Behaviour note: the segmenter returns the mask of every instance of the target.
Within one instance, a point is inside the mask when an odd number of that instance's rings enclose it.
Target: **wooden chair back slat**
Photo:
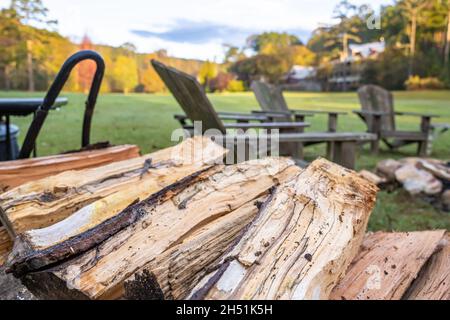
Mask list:
[[[281,88],[273,86],[269,84],[259,81],[253,81],[251,87],[252,91],[254,92],[255,96],[263,111],[271,111],[284,112],[288,113],[289,109],[287,104],[283,96]],[[290,120],[284,119],[279,119],[276,121],[288,121]]]
[[[391,131],[395,131],[395,118],[392,93],[379,86],[373,85],[366,85],[359,88],[358,92],[358,96],[360,101],[361,107],[363,111],[382,112],[388,113],[390,115],[381,117],[381,126],[382,130]],[[371,127],[371,117],[365,117],[365,120],[369,128]]]
[[[214,109],[211,103],[207,97],[201,86],[195,78],[183,72],[167,66],[162,63],[152,59],[152,64],[154,68],[186,114],[192,121],[201,121],[203,133],[209,129],[217,129],[224,133],[226,132],[225,128]]]

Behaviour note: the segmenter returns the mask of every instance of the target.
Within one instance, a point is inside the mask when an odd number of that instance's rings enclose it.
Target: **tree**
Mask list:
[[[418,19],[420,18],[421,12],[426,6],[431,3],[427,0],[400,0],[399,6],[410,23],[408,33],[410,41],[410,57],[409,76],[413,75],[414,64],[414,60],[416,49],[416,42]]]
[[[198,75],[198,79],[205,89],[209,87],[209,81],[214,78],[218,75],[218,69],[217,64],[214,63],[209,61],[206,61],[201,67],[201,68]]]
[[[48,9],[43,4],[41,0],[12,0],[11,5],[11,9],[15,11],[23,24],[28,25],[34,22],[35,23],[49,25],[53,25],[57,23],[55,20],[47,20]],[[34,71],[33,60],[33,52],[35,45],[35,41],[38,41],[35,30],[32,28],[24,28],[23,33],[26,38],[27,63],[28,83],[28,91],[35,91]]]
[[[286,48],[293,45],[301,45],[302,43],[297,36],[286,33],[266,32],[258,35],[253,35],[248,38],[247,41],[248,46],[258,53],[267,55],[276,54],[282,49]]]
[[[21,40],[20,27],[20,22],[19,18],[17,14],[14,10],[8,9],[2,9],[0,12],[0,67],[2,71],[4,79],[4,86],[7,90],[11,89],[11,72],[13,67],[13,63],[17,60],[18,52],[18,46]]]
[[[310,66],[314,65],[316,62],[316,57],[315,53],[310,50],[305,46],[301,45],[297,45],[290,47],[290,53],[292,60],[292,65]]]
[[[120,55],[114,62],[112,74],[114,81],[114,90],[122,92],[127,94],[135,88],[138,84],[138,80],[137,63],[135,58],[122,55]]]
[[[78,66],[78,80],[80,88],[85,94],[89,91],[96,69],[96,65],[94,61],[90,60],[86,60],[81,62]],[[93,45],[89,37],[85,35],[80,45],[80,50],[93,50]]]
[[[11,8],[16,11],[20,18],[24,24],[29,24],[33,22],[42,23],[46,25],[52,24],[56,24],[58,22],[55,20],[48,20],[47,17],[48,13],[48,9],[44,5],[41,0],[11,0]]]
[[[443,7],[444,10],[446,10],[446,27],[445,36],[444,57],[444,66],[448,73],[450,73],[449,68],[450,70],[450,65],[449,61],[450,57],[450,0],[437,0],[437,4]],[[449,76],[448,74],[446,75]]]
[[[219,72],[216,77],[210,80],[209,85],[209,89],[213,92],[217,91],[221,92],[226,90],[228,87],[230,82],[234,79],[233,75],[229,73]]]
[[[342,20],[347,19],[351,16],[355,15],[357,11],[357,7],[349,2],[348,0],[343,0],[337,5],[336,5],[333,11],[333,18]]]
[[[231,71],[237,74],[239,79],[245,81],[249,85],[252,80],[266,80],[272,83],[278,83],[286,73],[290,70],[291,66],[289,62],[276,55],[264,55],[260,54],[249,58],[239,61],[231,66],[230,71]]]
[[[225,52],[225,56],[224,63],[234,63],[238,61],[246,58],[246,57],[243,51],[237,47],[228,44],[224,44]]]

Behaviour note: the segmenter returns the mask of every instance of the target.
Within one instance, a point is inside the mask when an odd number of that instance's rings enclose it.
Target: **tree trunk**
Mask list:
[[[75,172],[67,171],[60,174],[25,184],[0,195],[0,218],[11,234],[15,235],[31,229],[44,228],[63,220],[85,206],[139,183],[145,183],[141,180],[149,181],[152,192],[156,192],[182,178],[208,167],[217,160],[221,160],[226,153],[225,149],[206,138],[197,137],[187,140],[179,145],[137,158],[114,163],[107,165]],[[132,198],[128,203],[132,203],[137,198]]]
[[[283,182],[300,171],[289,159],[269,159],[253,161],[227,167],[215,166],[197,175],[179,182],[135,205],[128,208],[112,218],[100,224],[92,231],[87,231],[61,245],[80,253],[90,243],[94,244],[99,240],[99,245],[72,260],[47,270],[40,269],[41,264],[27,263],[27,254],[20,264],[9,265],[18,277],[36,267],[41,271],[28,273],[23,277],[23,281],[31,291],[41,298],[78,298],[101,299],[120,298],[124,291],[124,281],[136,271],[155,260],[197,233],[213,225],[222,217],[229,215],[236,217],[231,224],[239,223],[238,229],[245,226],[251,214],[256,213],[257,200],[278,182]],[[43,250],[37,261],[50,261],[55,266],[55,256],[59,253],[52,250]],[[228,240],[229,234],[218,229],[218,250]],[[31,267],[24,271],[23,266]],[[198,243],[202,248],[204,243]]]
[[[409,76],[413,76],[414,74],[414,63],[416,46],[416,42],[417,22],[417,11],[414,10],[411,14],[411,26],[410,47],[410,59],[409,72]]]
[[[444,230],[433,231],[402,233],[384,233],[380,232],[366,236],[362,249],[347,272],[345,276],[333,290],[330,298],[338,300],[400,300],[423,266],[436,249],[445,234]]]
[[[27,65],[28,85],[28,91],[33,92],[35,91],[34,72],[33,64],[32,49],[32,41],[28,39],[26,43],[27,47]]]
[[[447,70],[447,72],[450,68],[449,62],[450,56],[450,8],[447,15],[447,24],[446,39],[444,53],[444,62],[445,70]]]
[[[214,272],[205,277],[189,296],[194,299],[327,299],[331,290],[344,273],[347,267],[356,255],[363,238],[370,213],[375,203],[377,188],[356,174],[324,160],[317,160],[295,178],[279,187],[265,204],[255,220],[232,250],[221,261]]]
[[[11,68],[9,65],[6,65],[4,68],[5,86],[5,90],[7,91],[11,90],[11,76],[10,72]]]

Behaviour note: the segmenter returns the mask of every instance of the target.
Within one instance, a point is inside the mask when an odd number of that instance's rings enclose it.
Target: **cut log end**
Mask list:
[[[368,235],[365,239],[361,250],[344,277],[333,290],[330,298],[337,300],[400,300],[423,266],[436,249],[445,234],[444,230],[433,231],[398,233],[387,233],[379,232]]]

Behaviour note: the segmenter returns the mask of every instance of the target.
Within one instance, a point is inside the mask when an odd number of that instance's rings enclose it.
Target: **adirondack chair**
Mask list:
[[[378,139],[372,142],[371,149],[373,153],[379,153],[379,143],[381,139],[390,149],[396,149],[405,145],[414,143],[418,143],[418,155],[423,156],[430,152],[429,147],[431,127],[431,118],[440,116],[429,114],[423,114],[408,112],[394,112],[394,99],[392,93],[379,86],[373,85],[365,85],[358,90],[358,94],[361,106],[361,110],[353,110],[366,124],[369,132],[377,135]],[[397,130],[395,120],[396,116],[412,116],[421,117],[420,131],[401,131]]]
[[[288,117],[292,117],[298,121],[303,120],[308,116],[312,116],[316,114],[328,114],[329,118],[328,127],[328,132],[335,132],[337,128],[337,124],[338,116],[348,114],[345,112],[313,110],[309,110],[289,109],[286,101],[283,96],[282,87],[270,85],[270,84],[259,81],[252,81],[251,88],[262,110],[263,111],[254,111],[254,113],[271,113],[269,112],[285,114]]]
[[[270,112],[277,114],[281,114],[285,116],[282,120],[285,121],[289,121],[292,119],[296,121],[305,121],[305,117],[313,116],[316,114],[328,114],[328,125],[327,132],[336,132],[337,128],[338,116],[348,114],[345,112],[312,110],[307,110],[289,109],[289,108],[282,92],[282,87],[270,85],[270,84],[259,81],[252,81],[251,88],[262,110],[263,111],[252,111],[256,114],[266,114]],[[330,155],[333,151],[334,142],[327,142],[327,154]],[[323,142],[321,141],[307,142],[305,145],[309,145]],[[277,119],[273,120],[277,122]]]
[[[235,121],[239,123],[249,123],[250,121],[267,122],[272,122],[276,121],[281,122],[292,121],[286,117],[286,114],[278,112],[274,112],[270,110],[265,111],[252,111],[252,113],[224,112],[217,112],[218,117],[222,120],[231,120]],[[184,127],[189,127],[192,125],[189,121],[189,117],[186,115],[177,114],[173,117]],[[298,121],[303,122],[304,118],[300,121],[299,119]]]
[[[214,109],[201,86],[194,77],[152,59],[152,65],[187,116],[193,122],[198,121],[202,121],[202,135],[206,130],[215,129],[228,137],[232,137],[235,146],[240,137],[238,134],[227,132],[227,129],[279,129],[280,155],[290,156],[298,160],[302,160],[301,148],[304,143],[310,141],[336,141],[336,146],[331,160],[349,168],[353,168],[355,164],[355,155],[356,145],[358,141],[375,139],[375,135],[364,133],[308,133],[300,132],[310,124],[303,122],[273,122],[251,123],[224,123]]]

